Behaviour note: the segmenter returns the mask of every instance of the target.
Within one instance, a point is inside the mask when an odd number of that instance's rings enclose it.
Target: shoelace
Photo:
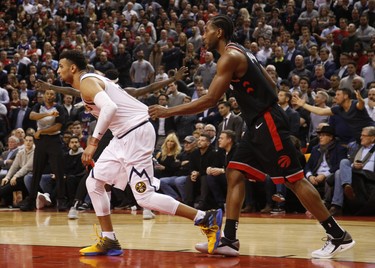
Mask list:
[[[94,238],[92,239],[98,241],[96,245],[97,246],[101,248],[103,248],[104,244],[104,238],[99,235],[98,229],[96,224],[94,224],[93,228],[95,233],[91,235]]]
[[[323,252],[324,251],[326,247],[330,244],[331,239],[327,236],[328,237],[324,237],[320,240],[325,241],[326,241],[322,248]]]
[[[214,225],[210,227],[205,227],[201,226],[201,232],[206,235],[211,235],[209,234],[215,233],[215,235],[218,230],[220,228],[216,225]]]

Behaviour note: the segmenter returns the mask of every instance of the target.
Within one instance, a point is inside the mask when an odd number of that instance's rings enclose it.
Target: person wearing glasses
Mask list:
[[[343,204],[345,198],[350,205],[356,202],[357,206],[351,206],[355,213],[360,215],[369,214],[374,215],[375,211],[374,205],[371,207],[368,205],[375,201],[375,151],[375,126],[364,127],[361,133],[361,145],[352,160],[344,159],[340,162],[340,168],[335,174],[334,194],[332,199],[330,211],[332,215],[338,215],[342,213]]]

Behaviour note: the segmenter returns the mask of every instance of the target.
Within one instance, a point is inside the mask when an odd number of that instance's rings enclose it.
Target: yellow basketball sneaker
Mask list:
[[[207,250],[209,254],[212,254],[214,251],[218,246],[220,242],[221,235],[222,217],[222,212],[221,208],[216,210],[212,210],[206,211],[206,215],[203,219],[196,222],[195,221],[195,225],[199,226],[204,234],[207,236],[208,240]]]
[[[92,246],[86,247],[80,250],[80,254],[86,256],[96,256],[100,255],[115,256],[122,255],[123,251],[118,240],[117,239],[113,240],[107,237],[103,237],[99,236],[97,231],[96,229],[96,234],[98,242]]]

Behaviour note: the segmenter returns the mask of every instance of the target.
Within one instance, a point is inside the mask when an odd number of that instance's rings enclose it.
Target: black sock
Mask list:
[[[226,219],[226,222],[224,230],[224,235],[227,239],[232,240],[236,240],[236,234],[238,226],[238,221],[236,220]]]
[[[340,227],[332,216],[331,215],[328,219],[322,222],[321,223],[321,224],[324,228],[327,231],[325,232],[331,235],[331,236],[335,238],[339,238],[343,236],[344,232],[344,230]]]

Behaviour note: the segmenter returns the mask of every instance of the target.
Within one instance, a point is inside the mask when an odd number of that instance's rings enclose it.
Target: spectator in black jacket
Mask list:
[[[190,156],[190,175],[187,179],[185,185],[186,200],[186,204],[192,206],[193,206],[197,200],[197,203],[199,203],[195,206],[199,209],[206,209],[208,205],[209,197],[209,191],[206,178],[207,175],[206,170],[212,163],[213,152],[210,145],[211,143],[210,137],[206,134],[201,134],[198,140],[197,146],[199,150],[195,150]]]

